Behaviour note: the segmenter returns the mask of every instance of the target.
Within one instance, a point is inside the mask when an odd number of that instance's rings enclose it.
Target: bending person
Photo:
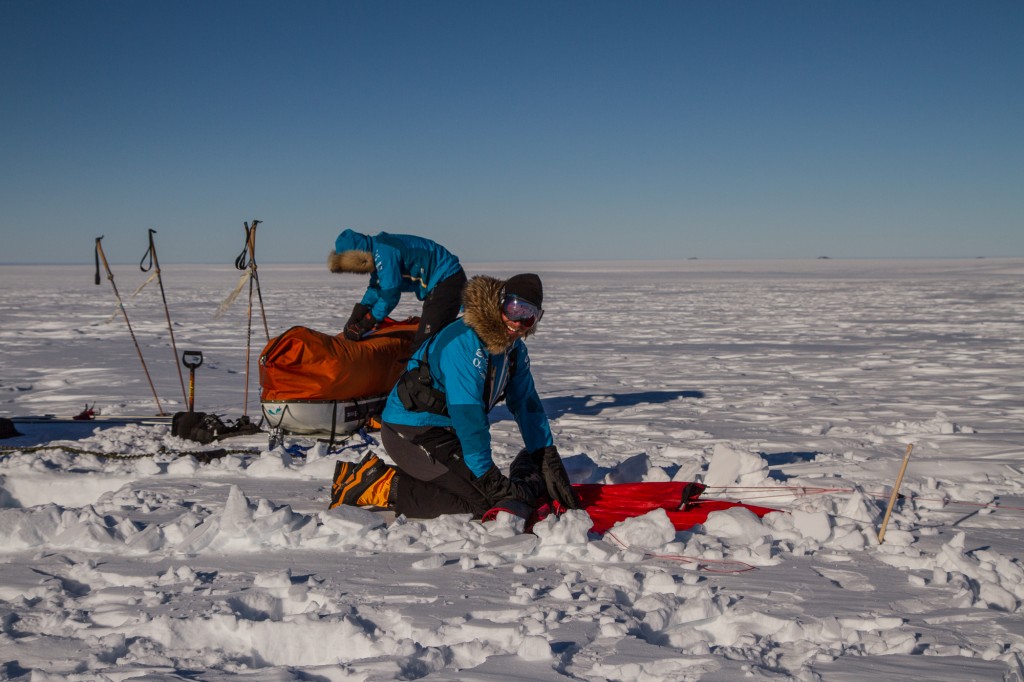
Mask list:
[[[416,350],[426,339],[459,316],[462,289],[466,282],[466,275],[457,257],[436,242],[422,237],[381,232],[371,237],[346,228],[337,238],[334,250],[327,260],[331,273],[370,273],[369,284],[360,302],[355,305],[343,332],[346,339],[358,340],[387,317],[399,303],[402,293],[414,293],[423,303],[419,326],[411,349]]]

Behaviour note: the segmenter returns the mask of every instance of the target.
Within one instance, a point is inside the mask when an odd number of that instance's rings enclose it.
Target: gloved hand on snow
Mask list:
[[[484,475],[476,479],[474,484],[484,497],[492,506],[504,502],[515,500],[532,508],[544,489],[544,485],[539,471],[535,469],[529,472],[525,471],[520,467],[518,470],[514,461],[510,471],[511,477],[505,477],[496,466],[492,466]]]
[[[514,498],[509,498],[495,503],[482,517],[482,521],[490,521],[495,519],[499,512],[505,512],[522,519],[527,522],[534,513],[535,510],[533,506]]]
[[[577,495],[573,488],[556,447],[552,445],[536,451],[530,455],[539,468],[549,497],[566,509],[579,509],[581,506]]]

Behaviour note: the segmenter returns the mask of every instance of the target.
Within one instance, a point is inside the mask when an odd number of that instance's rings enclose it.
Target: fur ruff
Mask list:
[[[329,254],[327,262],[329,270],[333,273],[358,273],[363,274],[375,272],[375,268],[372,253],[368,251],[349,250],[340,253],[333,251]]]
[[[505,282],[486,275],[478,275],[470,279],[463,290],[464,322],[475,331],[486,346],[490,354],[503,354],[514,342],[514,338],[510,337],[502,319],[500,307]],[[525,333],[524,337],[532,335],[536,329],[536,325]]]

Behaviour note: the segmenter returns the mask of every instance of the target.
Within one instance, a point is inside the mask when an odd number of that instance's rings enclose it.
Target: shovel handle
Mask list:
[[[195,351],[187,350],[183,352],[182,359],[183,364],[192,371],[203,364],[203,355],[201,351]]]
[[[187,350],[183,352],[182,359],[183,364],[189,369],[188,406],[189,413],[194,412],[194,396],[195,374],[195,369],[202,365],[203,361],[203,356],[201,351]]]

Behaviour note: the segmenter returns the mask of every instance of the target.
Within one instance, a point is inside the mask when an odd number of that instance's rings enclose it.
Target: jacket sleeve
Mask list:
[[[483,399],[485,377],[488,365],[488,354],[475,343],[475,335],[465,333],[440,349],[439,370],[446,394],[449,416],[454,430],[462,447],[464,461],[476,478],[483,476],[493,465],[489,424]]]
[[[373,314],[373,309],[379,299],[379,292],[378,279],[376,273],[372,273],[370,277],[370,282],[360,302],[363,305],[370,309],[371,314]],[[384,318],[375,318],[379,320]]]
[[[376,244],[373,254],[376,271],[375,275],[377,279],[377,289],[373,303],[367,303],[364,296],[364,304],[368,305],[374,318],[379,321],[387,317],[398,304],[402,293],[401,253],[398,249],[387,244]],[[373,281],[371,276],[371,287]]]
[[[506,391],[506,404],[515,419],[523,438],[526,450],[531,452],[544,448],[553,444],[549,422],[534,384],[528,352],[524,343],[519,340],[512,352],[514,356],[514,373],[510,376]]]

